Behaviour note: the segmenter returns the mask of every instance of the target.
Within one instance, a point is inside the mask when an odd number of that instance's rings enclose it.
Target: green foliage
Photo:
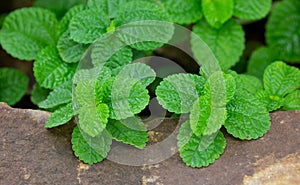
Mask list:
[[[2,27],[4,20],[6,16],[6,14],[1,14],[0,17],[0,29]]]
[[[1,68],[0,71],[0,102],[5,102],[10,105],[13,105],[20,101],[21,99],[25,94],[27,90],[29,82],[29,78],[22,72],[18,70],[10,68]]]
[[[10,13],[5,19],[2,28],[0,32],[0,38],[2,47],[9,53],[14,57],[18,58],[22,60],[33,60],[37,58],[37,54],[46,46],[55,44],[57,40],[57,31],[58,23],[54,14],[47,10],[39,8],[23,8]]]
[[[120,7],[124,4],[128,2],[130,0],[88,0],[87,5],[90,9],[94,8],[98,9],[102,11],[111,18],[115,18],[119,8]]]
[[[284,100],[283,107],[284,110],[300,110],[300,90],[297,90],[287,95]]]
[[[267,15],[271,8],[272,2],[272,0],[247,0],[234,0],[234,10],[233,15],[241,19],[248,20],[255,20],[263,18]]]
[[[31,100],[34,104],[38,105],[41,102],[45,100],[48,96],[51,90],[41,87],[37,82],[35,85],[34,83],[33,89],[31,93]]]
[[[46,128],[51,128],[59,126],[64,124],[71,120],[74,115],[73,106],[72,108],[72,103],[68,103],[70,104],[63,105],[57,109],[52,113],[51,114],[45,125]]]
[[[245,47],[245,43],[244,32],[241,26],[237,22],[233,21],[228,21],[222,26],[217,29],[210,26],[204,21],[199,21],[193,28],[193,32],[197,34],[208,46],[212,51],[219,62],[222,69],[226,70],[235,65],[238,61]],[[196,38],[192,38],[192,49],[195,54],[198,50],[197,45],[193,44],[193,43]]]
[[[273,49],[274,52],[280,53],[281,59],[292,62],[299,62],[300,60],[300,19],[300,1],[296,0],[286,0],[279,2],[272,12],[270,17],[268,20],[266,27],[266,40],[269,47]]]

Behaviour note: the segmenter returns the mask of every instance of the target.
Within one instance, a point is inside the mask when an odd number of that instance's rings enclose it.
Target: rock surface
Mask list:
[[[213,164],[208,167],[199,169],[188,168],[181,160],[177,154],[166,160],[158,164],[140,167],[122,165],[106,160],[98,164],[90,166],[83,164],[72,153],[70,140],[72,128],[75,125],[71,123],[55,129],[48,130],[43,128],[45,121],[49,118],[49,113],[41,111],[31,110],[13,109],[9,107],[4,103],[0,103],[0,126],[1,130],[0,135],[0,185],[23,184],[59,184],[74,185],[79,184],[88,185],[93,184],[121,185],[126,184],[133,185],[137,184],[146,185],[189,185],[200,184],[213,185],[217,184],[228,185],[235,185],[245,184],[249,185],[266,184],[300,184],[300,139],[299,135],[300,123],[300,111],[278,112],[272,114],[272,123],[271,130],[263,137],[254,141],[243,141],[237,140],[226,134],[227,146],[224,154]],[[156,136],[164,136],[163,129],[159,129],[153,134]]]

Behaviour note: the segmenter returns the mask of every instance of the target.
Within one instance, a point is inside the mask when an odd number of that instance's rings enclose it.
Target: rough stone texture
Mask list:
[[[106,184],[119,185],[128,184],[133,185],[137,184],[148,185],[168,185],[221,184],[229,185],[242,184],[256,185],[257,184],[300,184],[300,139],[299,135],[300,123],[300,111],[281,112],[273,113],[271,130],[263,137],[254,141],[241,141],[233,138],[226,134],[227,143],[227,147],[224,154],[215,163],[208,167],[199,169],[193,169],[185,166],[177,154],[170,158],[158,164],[154,165],[139,167],[135,167],[122,165],[106,160],[101,163],[95,165],[89,166],[79,162],[73,154],[70,142],[71,131],[74,124],[70,124],[54,129],[49,130],[42,128],[50,113],[41,111],[14,109],[8,107],[5,103],[0,103],[0,125],[1,129],[0,136],[0,185],[23,184],[64,184],[68,185],[79,184]],[[151,133],[156,137],[165,137],[164,129],[161,127]]]

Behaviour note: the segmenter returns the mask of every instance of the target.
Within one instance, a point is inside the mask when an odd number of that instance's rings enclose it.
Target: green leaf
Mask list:
[[[165,8],[169,15],[171,20],[175,23],[182,24],[190,24],[195,22],[201,19],[202,18],[201,3],[197,0],[186,0],[182,1],[174,0],[161,0]]]
[[[262,80],[263,79],[263,75],[265,68],[273,62],[279,59],[278,53],[273,51],[272,49],[265,47],[261,47],[254,51],[250,58],[248,62],[247,73],[256,77]]]
[[[245,35],[241,25],[234,21],[230,21],[226,22],[223,26],[218,29],[211,28],[205,21],[201,21],[193,27],[193,32],[196,34],[205,42],[215,55],[218,60],[221,67],[224,70],[228,69],[233,66],[238,62],[240,57],[242,54],[245,47]],[[192,45],[192,49],[194,53],[199,52],[197,45],[193,43],[197,39],[192,37]]]
[[[122,68],[126,65],[132,62],[133,52],[132,54],[132,49],[129,47],[124,47],[113,55],[111,57],[104,65],[104,66],[109,68],[114,71],[120,70]]]
[[[176,74],[166,77],[160,84],[156,89],[156,93],[159,104],[169,111],[179,114],[182,113],[189,113],[191,110],[194,103],[202,93],[204,86],[205,82],[205,78],[197,75],[189,74]]]
[[[22,72],[18,70],[10,68],[1,68],[0,71],[0,102],[5,102],[10,105],[13,105],[20,101],[21,99],[26,93],[28,86],[29,82],[29,78]]]
[[[256,92],[263,89],[262,81],[259,79],[255,77],[250,75],[240,74],[235,78],[236,80],[237,91],[245,90],[246,91],[254,95],[256,94]]]
[[[90,9],[95,8],[101,10],[106,14],[112,19],[115,18],[116,15],[118,11],[121,6],[129,1],[130,0],[88,0],[87,5]]]
[[[31,93],[31,101],[36,105],[37,105],[41,102],[45,100],[46,100],[46,99],[50,92],[50,90],[42,87],[37,83],[33,86],[33,89]]]
[[[210,135],[218,131],[225,122],[227,114],[226,109],[226,103],[230,101],[234,94],[236,89],[235,84],[234,78],[230,75],[225,75],[220,72],[212,75],[211,76],[206,83],[204,88],[204,92],[194,104],[191,111],[190,118],[190,125],[192,130],[194,134],[198,136],[205,135]]]
[[[62,34],[62,35],[59,39],[57,44],[57,48],[60,55],[63,60],[68,63],[76,63],[80,61],[80,60],[84,55],[89,46],[89,44],[83,44],[76,42],[71,38],[70,33],[69,30]]]
[[[147,86],[151,84],[155,79],[156,75],[155,71],[149,66],[145,64],[141,63],[132,63],[134,64],[129,64],[125,66],[122,69],[118,74],[116,78],[131,78],[136,80],[146,87]]]
[[[66,12],[71,8],[76,5],[83,4],[84,4],[86,0],[45,0],[35,0],[34,2],[34,6],[45,8],[50,10],[56,14],[57,18],[59,18],[63,17]]]
[[[272,0],[247,0],[234,0],[234,10],[233,15],[241,19],[248,20],[256,20],[264,18],[267,15],[271,8],[272,2]]]
[[[205,18],[209,24],[213,27],[218,28],[222,26],[222,24],[223,24],[232,17],[233,13],[234,4],[234,0],[202,0],[202,10]]]
[[[277,61],[268,66],[265,71],[264,76],[264,87],[267,93],[272,96],[276,97],[281,98],[288,94],[300,87],[300,71],[298,68],[290,66],[282,62]]]
[[[57,86],[66,82],[73,78],[73,76],[75,72],[77,66],[74,64],[67,64],[61,60],[61,59],[55,46],[49,46],[44,49],[41,52],[34,63],[33,71],[34,69],[34,74],[38,83],[44,88],[53,89]]]
[[[285,0],[277,3],[277,6],[273,10],[269,19],[266,26],[266,40],[268,45],[273,51],[275,54],[276,52],[280,53],[282,59],[291,62],[299,62],[300,60],[300,4],[300,0]]]
[[[164,23],[164,27],[156,21],[168,21],[169,19],[166,12],[158,5],[150,1],[137,0],[133,0],[123,5],[119,10],[117,15],[115,19],[115,23],[116,27],[123,25],[128,25],[124,27],[121,27],[121,31],[120,36],[126,43],[128,43],[133,40],[136,41],[143,39],[142,42],[131,45],[134,49],[141,50],[153,50],[160,47],[170,39],[172,38],[173,30],[172,26]],[[162,41],[166,40],[167,41],[162,43],[160,42],[152,42],[156,40],[148,39],[146,38],[153,37]],[[146,20],[152,20],[153,25],[148,26],[149,22],[142,22]]]
[[[226,141],[224,136],[221,131],[219,131],[211,135],[205,136],[197,136],[193,134],[190,128],[188,120],[182,125],[178,137],[177,135],[180,156],[186,165],[199,168],[205,166],[207,166],[212,163],[217,159],[218,159],[223,152],[226,146]]]
[[[75,41],[81,43],[88,44],[93,42],[99,38],[105,33],[106,33],[106,29],[110,24],[110,19],[103,11],[96,9],[90,9],[79,12],[75,15],[71,21],[69,27],[71,34],[71,38]]]
[[[33,60],[37,58],[37,54],[46,46],[55,44],[57,40],[57,28],[58,23],[54,14],[47,10],[39,8],[23,8],[14,11],[7,16],[4,21],[0,35],[1,44],[4,49],[10,54],[14,57],[23,60]]]
[[[45,128],[51,128],[59,126],[65,124],[71,120],[74,115],[73,106],[72,108],[72,103],[70,103],[65,105],[64,105],[55,110],[50,116],[48,120],[45,125]]]
[[[5,14],[1,14],[0,17],[0,27],[1,29],[5,18],[7,15]]]
[[[89,106],[96,105],[95,98],[95,90],[96,80],[94,79],[88,79],[90,80],[85,80],[81,81],[76,84],[75,93],[75,101],[78,102],[81,107],[85,107]]]
[[[64,16],[60,21],[58,27],[59,36],[60,36],[65,32],[68,30],[70,22],[75,15],[82,11],[86,9],[87,8],[83,5],[78,5],[73,7],[72,7]]]
[[[247,140],[256,139],[264,135],[270,128],[270,117],[268,112],[266,108],[262,102],[258,100],[255,96],[245,91],[238,90],[234,98],[227,106],[228,118],[225,123],[225,127],[228,133],[229,133],[235,137],[243,140]]]
[[[141,129],[139,128],[142,123],[137,126],[132,125],[132,127],[130,128],[126,126],[123,122],[126,122],[126,120],[110,120],[107,126],[107,129],[108,131],[113,137],[115,139],[118,141],[128,144],[129,144],[141,149],[145,147],[148,140],[148,134],[145,127],[144,128],[143,130],[139,130]]]
[[[255,95],[259,100],[260,102],[264,104],[267,109],[268,112],[270,112],[280,109],[283,105],[283,99],[276,96],[272,96],[268,94],[265,90],[259,90]]]
[[[300,90],[297,90],[289,94],[284,98],[283,109],[286,110],[300,110]]]
[[[52,108],[54,108],[60,105],[72,102],[72,82],[71,80],[67,82],[58,86],[51,92],[50,93],[44,101],[42,101],[37,105],[41,108],[47,109]]]
[[[107,155],[110,149],[110,144],[111,146],[112,140],[111,136],[105,129],[99,136],[94,138],[85,136],[83,135],[84,133],[76,126],[73,131],[72,136],[72,148],[74,152],[74,153],[78,158],[84,162],[89,164],[93,164],[102,161]]]

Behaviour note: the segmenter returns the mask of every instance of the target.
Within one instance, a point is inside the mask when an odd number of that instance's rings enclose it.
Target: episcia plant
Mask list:
[[[155,91],[159,104],[170,112],[177,114],[187,114],[189,119],[181,125],[177,143],[182,160],[188,165],[194,167],[207,166],[212,163],[224,152],[226,141],[220,129],[223,125],[227,132],[233,136],[242,140],[256,139],[263,136],[270,128],[270,119],[269,112],[277,110],[300,110],[300,71],[295,67],[288,66],[285,62],[299,63],[300,59],[300,28],[300,3],[296,0],[287,0],[276,2],[266,25],[266,35],[267,45],[257,49],[250,58],[246,74],[238,74],[230,69],[238,63],[245,47],[245,35],[242,23],[261,19],[267,16],[272,6],[272,0],[255,0],[251,1],[233,0],[153,0],[149,1],[135,0],[73,0],[68,3],[56,0],[46,1],[36,0],[35,7],[19,9],[5,16],[0,33],[0,45],[12,56],[22,60],[34,60],[34,74],[36,81],[30,99],[41,108],[53,112],[44,127],[51,128],[65,124],[75,117],[78,123],[72,134],[72,147],[76,156],[81,160],[90,164],[102,161],[108,154],[113,139],[120,142],[142,149],[146,146],[148,139],[147,129],[138,114],[149,104],[150,97],[147,88],[155,79],[155,71],[148,65],[141,63],[132,63],[133,60],[162,46],[162,43],[146,41],[128,45],[117,51],[111,56],[106,56],[108,52],[115,49],[113,45],[106,43],[106,50],[97,51],[97,44],[103,43],[107,35],[114,34],[121,27],[134,22],[147,20],[166,21],[188,26],[192,25],[193,34],[190,41],[195,60],[200,64],[209,59],[204,57],[196,37],[201,38],[211,50],[222,70],[218,70],[208,75],[201,68],[198,74],[175,74],[164,78]],[[0,69],[0,100],[13,105],[27,92],[28,78],[21,72],[11,69]],[[163,37],[165,43],[172,38],[173,27],[160,28],[144,32],[136,32],[118,35],[123,39],[131,40],[136,35],[154,35],[160,30],[158,37]],[[82,67],[82,61],[89,57],[93,62]],[[286,20],[293,21],[289,26]],[[103,58],[108,57],[104,63]]]

